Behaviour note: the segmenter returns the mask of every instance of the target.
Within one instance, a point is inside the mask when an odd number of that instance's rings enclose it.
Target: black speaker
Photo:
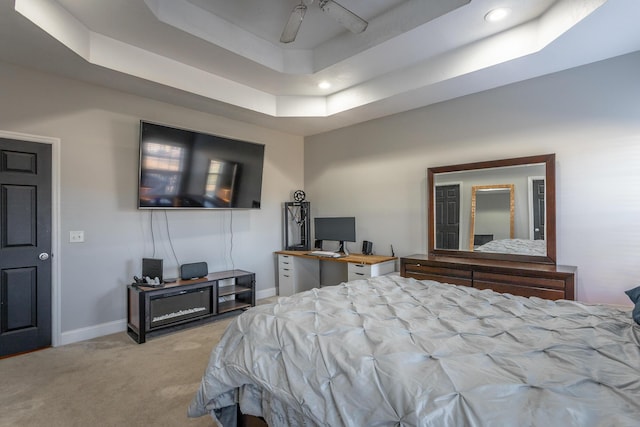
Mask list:
[[[163,281],[163,259],[142,258],[142,273],[143,279],[148,276],[152,279],[158,278],[161,284]]]
[[[181,265],[180,270],[181,279],[185,280],[204,277],[208,275],[208,267],[206,262],[200,262],[196,263],[185,264]]]
[[[370,255],[373,253],[372,246],[373,246],[372,242],[368,241],[365,240],[364,242],[363,240],[362,253],[366,255]]]

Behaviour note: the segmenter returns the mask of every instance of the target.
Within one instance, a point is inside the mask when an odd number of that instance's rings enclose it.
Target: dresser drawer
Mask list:
[[[555,278],[536,277],[507,274],[482,272],[474,272],[474,281],[482,281],[516,285],[521,286],[529,286],[555,289],[564,291],[565,287],[565,281],[561,279]]]
[[[348,281],[367,278],[372,277],[372,272],[371,265],[351,263],[348,264]]]
[[[293,268],[294,262],[294,257],[289,255],[278,254],[278,262],[279,268],[285,267],[288,268]]]
[[[348,281],[379,276],[391,273],[395,271],[395,259],[390,261],[381,262],[373,264],[353,263],[348,263]]]
[[[466,286],[472,286],[472,271],[470,270],[456,269],[443,267],[424,265],[419,263],[413,264],[407,263],[405,266],[404,276],[414,278],[418,280],[433,280],[438,282]]]
[[[562,299],[573,300],[575,296],[575,289],[577,269],[573,266],[520,263],[498,260],[487,260],[483,259],[473,260],[465,258],[443,257],[429,257],[423,254],[417,254],[410,257],[401,258],[401,276],[410,277],[420,280],[434,280],[439,282],[470,286],[480,289],[490,289],[498,292],[527,297],[536,297],[553,300]]]
[[[281,271],[279,272],[278,293],[279,296],[292,296],[295,292],[295,279],[292,272],[286,271]]]
[[[495,273],[479,272],[474,272],[473,277],[473,287],[480,289],[491,289],[497,292],[521,296],[529,297],[533,296],[553,300],[562,299],[566,298],[565,290],[566,284],[564,280],[556,278],[534,277]]]
[[[535,297],[552,300],[565,299],[565,292],[557,290],[533,287],[521,286],[509,284],[476,280],[474,283],[474,287],[478,289],[489,289],[501,293],[506,293],[518,296],[529,297]]]

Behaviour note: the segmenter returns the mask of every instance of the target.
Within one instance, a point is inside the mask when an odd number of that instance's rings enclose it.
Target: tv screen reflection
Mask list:
[[[141,126],[140,163],[139,208],[260,208],[262,170],[264,146],[257,144],[156,125],[143,122]]]

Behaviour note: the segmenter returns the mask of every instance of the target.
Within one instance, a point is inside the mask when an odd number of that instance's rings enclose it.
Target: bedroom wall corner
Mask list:
[[[578,266],[577,298],[584,302],[630,305],[624,290],[634,287],[640,280],[640,264],[636,261],[640,250],[640,229],[637,225],[640,212],[640,125],[640,83],[636,72],[640,67],[640,52],[630,54],[390,116],[305,138],[305,188],[310,200],[314,201],[312,215],[354,215],[357,219],[357,239],[373,240],[375,253],[388,254],[391,243],[399,256],[426,252],[427,196],[425,181],[426,169],[430,167],[549,153],[556,153],[557,205],[557,259],[559,264]]]

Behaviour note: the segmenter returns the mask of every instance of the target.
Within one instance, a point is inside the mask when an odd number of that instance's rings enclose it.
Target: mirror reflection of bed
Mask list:
[[[434,195],[433,210],[433,249],[442,255],[485,257],[493,258],[495,254],[503,254],[515,261],[521,256],[540,257],[540,262],[555,262],[555,228],[547,229],[547,222],[555,223],[555,203],[549,208],[546,198],[548,173],[555,179],[552,155],[524,158],[433,168],[431,187]],[[475,235],[493,235],[491,245],[485,246],[490,240],[480,241]]]
[[[496,240],[492,240],[484,244],[476,246],[473,251],[485,253],[512,254],[521,255],[544,256],[545,252],[546,242],[543,240],[517,239],[500,239]]]
[[[542,256],[546,255],[546,243],[544,239],[543,215],[540,215],[540,208],[544,202],[544,180],[528,177],[530,204],[528,225],[530,225],[528,232],[534,239],[529,239],[525,236],[515,238],[515,201],[516,187],[512,184],[498,184],[483,186],[473,186],[471,198],[471,231],[472,239],[469,246],[471,251],[486,253],[500,253],[520,255]]]

